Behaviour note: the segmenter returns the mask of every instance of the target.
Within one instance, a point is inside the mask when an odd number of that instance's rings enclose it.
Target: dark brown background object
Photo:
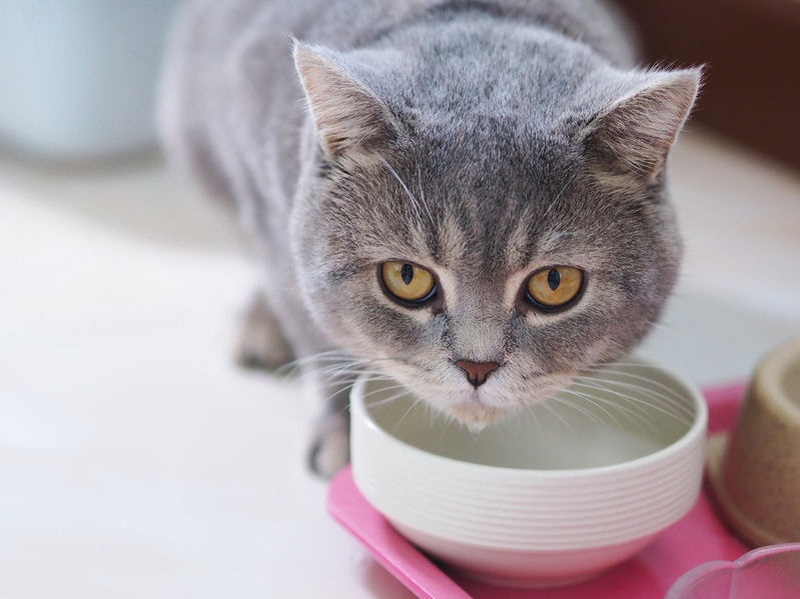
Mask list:
[[[795,168],[800,170],[800,3],[795,0],[616,0],[637,26],[648,64],[656,63],[679,66],[706,65],[705,85],[694,117],[694,121]]]

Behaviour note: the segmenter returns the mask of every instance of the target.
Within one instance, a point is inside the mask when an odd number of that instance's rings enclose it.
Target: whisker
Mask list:
[[[422,214],[420,208],[420,202],[413,194],[408,187],[395,170],[382,156],[379,156],[379,160],[395,178],[402,188],[407,196],[410,200],[419,221],[422,222]]]
[[[532,417],[538,433],[540,436],[544,434],[544,430],[541,423],[539,419],[539,415],[537,414],[537,410],[533,409],[535,410],[530,410],[530,416]],[[515,418],[517,423],[518,431],[522,424],[522,419],[520,411],[517,411]]]
[[[421,202],[420,202],[423,208],[427,214],[429,222],[434,229],[436,229],[436,224],[427,202],[423,188],[422,183],[421,167],[417,163],[417,173],[418,185],[420,194]]]
[[[683,396],[673,388],[651,379],[643,376],[628,372],[614,372],[614,376],[618,378],[622,377],[646,383],[642,385],[616,380],[608,383],[622,386],[630,390],[640,391],[652,397],[659,399],[666,399],[668,398],[688,416],[693,417],[695,411],[685,404]],[[606,379],[601,379],[584,375],[585,378],[598,382]],[[655,387],[663,392],[661,395],[650,387]]]
[[[452,415],[446,414],[440,411],[431,409],[430,411],[430,420],[429,425],[432,430],[436,423],[437,418],[444,418],[444,424],[441,429],[439,436],[440,442],[449,429],[454,423],[458,422]]]
[[[364,394],[364,399],[367,400],[372,397],[379,394],[393,392],[392,401],[402,397],[406,389],[404,385],[396,384],[397,385],[392,385],[375,389]],[[385,403],[390,403],[383,399],[374,402],[370,402],[370,406],[379,406]]]
[[[383,364],[395,363],[404,364],[404,360],[397,358],[356,358],[348,354],[336,350],[308,356],[294,362],[290,367],[294,370],[299,370],[301,380],[307,381],[321,378],[334,379],[330,382],[340,382],[351,378],[355,380],[358,376],[367,375],[381,376],[385,374],[379,367]]]
[[[632,404],[640,404],[665,415],[683,424],[687,424],[691,422],[691,415],[688,413],[680,413],[683,406],[669,400],[670,398],[656,395],[649,398],[642,395],[634,395],[622,392],[617,388],[606,386],[602,384],[605,381],[595,380],[596,385],[585,381],[574,381],[572,385],[599,391],[609,392],[627,400]],[[671,410],[667,408],[680,408],[677,410]],[[634,388],[635,391],[642,391],[642,389]],[[666,400],[662,404],[662,400]]]
[[[563,424],[565,428],[570,430],[574,435],[575,431],[572,425],[550,404],[553,402],[569,405],[569,402],[565,402],[564,400],[554,395],[539,404],[540,405],[554,416]]]
[[[569,177],[555,197],[550,203],[542,216],[540,220],[544,221],[544,220],[560,199],[570,184],[573,182],[577,175],[577,172]]]
[[[574,402],[568,401],[565,398],[561,397],[559,399],[562,404],[571,408],[582,415],[591,422],[597,424],[602,424],[602,419],[600,415],[586,409]],[[619,422],[609,413],[597,406],[602,411],[606,413],[607,416],[619,426],[621,426]],[[589,401],[585,396],[580,398]]]
[[[394,432],[396,433],[399,428],[402,424],[406,417],[418,406],[423,402],[420,398],[416,398],[395,425]]]
[[[355,358],[341,350],[330,350],[295,359],[283,365],[276,370],[276,374],[283,374],[300,368],[310,363],[321,361],[333,360],[346,361],[351,361]]]
[[[605,415],[619,428],[623,428],[622,424],[612,412],[604,406],[602,401],[598,398],[592,396],[588,394],[580,392],[574,389],[564,389],[562,392],[573,396],[588,403],[596,408]],[[599,419],[600,414],[597,414]]]
[[[335,388],[323,400],[323,404],[331,402],[337,399],[344,393],[350,393],[358,376],[350,380],[327,380],[322,383],[323,388]],[[374,394],[389,390],[404,388],[399,383],[388,387],[383,387],[367,392],[364,397],[367,398]],[[393,379],[383,373],[377,372],[370,375],[375,380],[379,381],[383,380],[388,381],[393,381]],[[350,401],[347,401],[343,409],[347,409]],[[374,405],[378,405],[380,402],[376,402]]]
[[[616,411],[629,422],[637,427],[638,431],[643,434],[645,433],[644,427],[646,426],[649,431],[654,431],[655,427],[653,422],[647,418],[647,412],[637,405],[635,406],[638,410],[625,405],[620,402],[615,402],[604,398],[592,396],[586,393],[580,392],[574,389],[564,389],[562,392],[569,394],[591,403],[608,415],[617,426],[621,429],[625,428],[620,420],[613,416],[612,410]],[[607,409],[602,406],[608,406]]]
[[[672,335],[676,338],[682,340],[693,342],[704,341],[696,335],[681,329],[667,322],[657,320],[649,322],[650,326],[657,330],[666,332]]]

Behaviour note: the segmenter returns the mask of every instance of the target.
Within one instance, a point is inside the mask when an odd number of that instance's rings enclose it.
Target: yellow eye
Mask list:
[[[391,261],[381,265],[380,274],[384,287],[391,296],[404,302],[417,303],[423,302],[431,298],[436,293],[434,276],[428,271],[414,264],[403,262]]]
[[[583,283],[583,272],[575,267],[565,266],[554,266],[541,269],[532,275],[528,281],[527,288],[528,295],[534,303],[547,308],[554,308],[562,306],[575,299],[581,290]]]

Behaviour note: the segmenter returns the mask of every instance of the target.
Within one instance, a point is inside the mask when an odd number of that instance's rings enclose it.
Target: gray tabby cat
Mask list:
[[[168,150],[214,194],[234,207],[255,243],[266,284],[249,314],[244,354],[274,367],[297,357],[318,380],[327,408],[317,427],[311,455],[312,468],[329,476],[347,460],[346,384],[326,360],[350,361],[359,368],[379,371],[405,384],[426,403],[476,429],[520,407],[541,401],[583,369],[623,356],[645,335],[659,315],[680,269],[681,244],[667,195],[665,169],[668,152],[691,109],[698,89],[699,70],[639,70],[622,23],[606,5],[584,0],[198,0],[183,10],[166,71],[162,117]]]

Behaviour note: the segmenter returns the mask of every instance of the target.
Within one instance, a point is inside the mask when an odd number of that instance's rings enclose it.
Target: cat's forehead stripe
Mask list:
[[[482,271],[487,274],[517,271],[540,259],[561,257],[568,262],[574,261],[576,237],[580,237],[578,232],[565,229],[552,222],[537,223],[528,216],[530,209],[514,208],[507,210],[505,218],[495,219],[489,227],[468,215],[469,206],[463,204],[460,210],[438,211],[433,229],[426,222],[415,223],[412,246],[415,253],[429,255],[433,262],[462,270]]]

